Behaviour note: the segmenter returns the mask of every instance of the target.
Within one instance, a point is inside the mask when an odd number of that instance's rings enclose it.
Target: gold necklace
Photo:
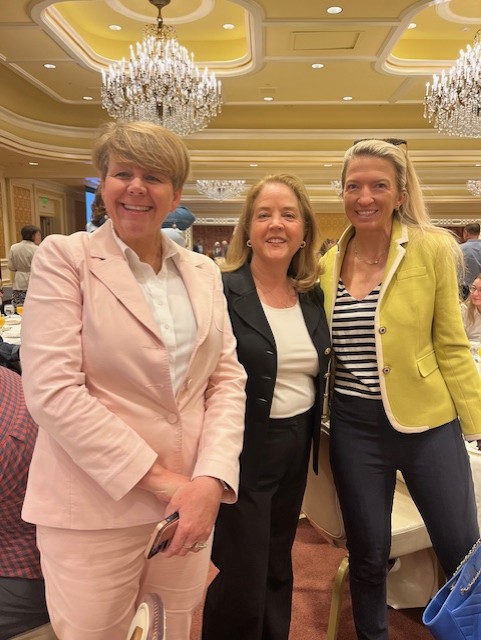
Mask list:
[[[267,300],[272,301],[274,305],[280,305],[276,308],[291,308],[297,299],[296,291],[293,287],[288,285],[289,288],[281,291],[274,291],[274,289],[268,289],[256,279],[255,280],[256,288],[262,293],[265,303],[271,306]]]
[[[359,254],[357,249],[357,245],[355,242],[353,246],[354,250],[354,254],[357,260],[358,260],[369,265],[373,266],[378,264],[383,256],[387,253],[387,249],[382,252],[378,257],[378,258],[372,261],[362,258]]]

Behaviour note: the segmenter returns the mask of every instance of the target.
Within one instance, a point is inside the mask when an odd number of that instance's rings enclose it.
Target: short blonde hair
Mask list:
[[[306,246],[295,253],[289,266],[288,273],[294,286],[299,292],[308,291],[318,284],[319,270],[318,250],[321,242],[319,228],[306,188],[300,179],[296,176],[288,174],[267,175],[251,188],[247,194],[241,215],[228,250],[226,261],[222,267],[223,271],[235,271],[252,259],[252,248],[247,246],[256,201],[264,186],[268,184],[284,184],[292,190],[298,201],[304,225],[304,239]]]
[[[102,127],[100,135],[93,147],[92,158],[95,166],[104,180],[107,174],[109,160],[113,157],[146,168],[153,169],[169,177],[176,192],[183,187],[189,174],[190,166],[190,160],[187,148],[181,139],[175,134],[162,126],[148,122],[140,121],[127,122],[118,121],[108,123]]]

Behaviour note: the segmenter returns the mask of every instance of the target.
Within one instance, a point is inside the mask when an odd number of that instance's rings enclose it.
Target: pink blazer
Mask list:
[[[166,468],[193,477],[207,475],[221,478],[237,491],[240,453],[243,439],[245,373],[236,358],[236,346],[226,308],[218,267],[207,257],[175,246],[175,261],[189,293],[198,326],[196,342],[186,378],[176,396],[170,383],[169,358],[149,307],[112,234],[110,221],[93,234],[82,232],[67,236],[48,236],[36,251],[22,323],[21,355],[25,395],[28,408],[40,428],[32,461],[22,517],[27,521],[48,526],[81,529],[113,528],[143,524],[161,519],[164,506],[149,493],[134,487],[157,459]]]

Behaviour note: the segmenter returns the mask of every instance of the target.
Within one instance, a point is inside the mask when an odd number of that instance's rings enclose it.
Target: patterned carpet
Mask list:
[[[327,624],[333,579],[339,564],[346,552],[329,546],[312,527],[307,520],[300,520],[293,552],[293,557],[295,580],[291,629],[289,640],[326,640]],[[423,626],[421,622],[422,609],[406,609],[398,611],[390,610],[390,640],[432,640],[432,636]],[[350,607],[349,591],[347,586],[344,596],[338,640],[356,640]],[[201,616],[200,608],[194,618],[191,640],[200,640]],[[215,568],[211,573],[211,579],[215,574]]]

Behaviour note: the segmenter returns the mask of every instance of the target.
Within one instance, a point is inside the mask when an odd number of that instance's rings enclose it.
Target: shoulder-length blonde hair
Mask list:
[[[472,325],[474,321],[475,316],[474,315],[477,311],[477,309],[473,303],[471,299],[471,291],[465,303],[467,308],[466,323],[468,327]],[[478,279],[481,279],[481,274],[479,274],[474,278],[473,282]]]
[[[293,257],[289,266],[288,273],[294,287],[301,293],[311,289],[317,284],[319,275],[319,265],[318,254],[320,243],[320,233],[318,225],[306,188],[300,179],[296,176],[288,174],[267,175],[251,188],[247,194],[241,215],[228,250],[226,261],[222,267],[223,271],[235,271],[252,259],[252,248],[247,246],[256,201],[263,187],[268,184],[283,184],[290,188],[296,197],[299,205],[304,225],[304,235],[305,247],[298,250]]]

